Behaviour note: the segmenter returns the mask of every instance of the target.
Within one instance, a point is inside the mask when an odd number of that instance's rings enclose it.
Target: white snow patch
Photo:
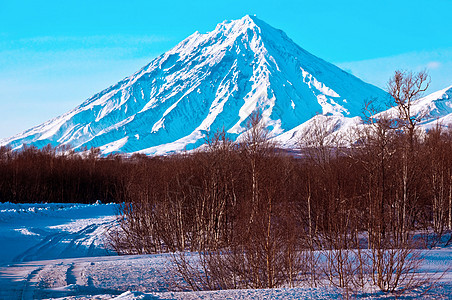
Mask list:
[[[18,229],[13,229],[16,231],[22,234],[23,235],[34,235],[39,236],[39,234],[32,232],[27,228],[16,228]]]

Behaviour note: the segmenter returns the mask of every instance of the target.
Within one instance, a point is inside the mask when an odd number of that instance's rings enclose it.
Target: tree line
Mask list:
[[[47,202],[60,203],[93,203],[99,200],[107,202],[120,201],[119,189],[120,179],[120,171],[123,164],[119,156],[101,157],[98,149],[92,149],[79,152],[75,152],[67,147],[53,147],[49,145],[41,149],[31,146],[25,146],[19,150],[13,151],[9,146],[0,147],[0,201],[16,203],[43,203]]]

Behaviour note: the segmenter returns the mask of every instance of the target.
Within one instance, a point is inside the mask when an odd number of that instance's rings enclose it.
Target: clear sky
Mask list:
[[[385,0],[375,1],[359,0],[314,0],[273,1],[260,0],[198,1],[194,0],[142,1],[135,0],[123,1],[76,1],[64,0],[20,1],[0,0],[0,138],[11,136],[70,110],[94,94],[130,75],[195,31],[206,32],[213,30],[216,24],[225,20],[238,19],[247,14],[254,15],[275,27],[281,29],[298,44],[311,53],[337,65],[366,81],[383,88],[394,70],[399,69],[418,71],[426,68],[433,79],[429,93],[452,85],[452,0]]]

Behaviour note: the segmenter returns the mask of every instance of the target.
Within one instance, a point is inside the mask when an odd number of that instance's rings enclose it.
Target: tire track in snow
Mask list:
[[[35,246],[28,249],[19,255],[14,260],[15,262],[19,262],[37,260],[62,258],[81,257],[108,255],[110,252],[102,247],[102,238],[105,231],[106,231],[114,225],[115,220],[107,220],[103,222],[97,222],[93,224],[89,224],[76,231],[64,230],[60,232],[50,234],[44,237],[42,241]]]
[[[26,279],[25,280],[20,299],[34,299],[34,293],[38,282],[37,278],[39,273],[43,268],[42,266],[30,272]]]
[[[77,278],[74,273],[74,265],[72,262],[66,272],[66,284],[69,285],[74,284],[74,286],[77,282]]]
[[[60,233],[56,233],[58,234],[51,234],[47,236],[39,243],[35,246],[28,249],[16,257],[13,261],[16,262],[22,262],[27,261],[38,260],[39,254],[40,253],[46,253],[61,241],[64,237],[65,236]]]

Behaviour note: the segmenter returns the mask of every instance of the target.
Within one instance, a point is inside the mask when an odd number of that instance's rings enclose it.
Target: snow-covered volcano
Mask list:
[[[117,152],[156,154],[195,148],[201,145],[206,131],[216,130],[223,127],[233,139],[243,133],[248,116],[255,110],[260,110],[268,128],[275,137],[293,129],[318,114],[351,117],[359,115],[364,101],[371,98],[385,99],[388,95],[378,88],[366,83],[331,64],[307,52],[296,44],[282,31],[274,28],[253,16],[246,16],[239,20],[222,22],[211,33],[201,34],[196,32],[131,76],[93,96],[74,109],[65,114],[13,137],[0,141],[0,145],[10,144],[14,149],[25,143],[37,146],[68,144],[75,148],[86,147],[99,147],[103,153]]]

